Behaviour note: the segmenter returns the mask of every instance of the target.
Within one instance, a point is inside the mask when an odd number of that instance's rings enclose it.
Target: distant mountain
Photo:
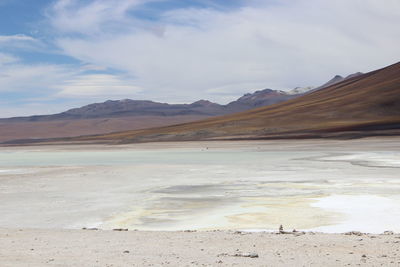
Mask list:
[[[78,108],[71,109],[57,114],[0,119],[0,142],[15,139],[49,138],[73,136],[96,134],[102,134],[111,132],[129,130],[149,128],[188,122],[199,120],[215,116],[232,114],[270,105],[286,101],[298,97],[315,89],[311,87],[299,88],[299,87],[287,92],[277,90],[265,89],[246,94],[236,100],[224,105],[222,105],[205,100],[201,100],[188,104],[174,104],[162,103],[146,100],[133,100],[129,99],[119,100],[109,100],[102,103],[97,103],[91,104]]]
[[[0,123],[11,122],[37,122],[42,121],[65,120],[123,117],[136,116],[180,116],[184,115],[205,116],[204,117],[222,115],[245,111],[251,109],[274,104],[292,99],[307,93],[321,89],[342,81],[348,79],[362,75],[362,73],[358,72],[345,77],[337,75],[326,83],[316,88],[310,87],[297,87],[288,91],[265,89],[246,94],[236,100],[231,102],[226,105],[222,105],[205,100],[201,100],[188,104],[175,104],[161,103],[148,100],[133,100],[129,99],[119,100],[109,100],[102,103],[97,103],[91,104],[78,108],[74,108],[60,113],[49,115],[36,115],[25,117],[17,117],[0,119]]]
[[[358,72],[351,74],[344,78],[346,79],[344,80],[349,79],[363,75],[363,73],[361,72]]]
[[[340,75],[337,75],[335,76],[330,80],[324,84],[317,88],[318,89],[320,89],[328,87],[332,85],[340,82],[344,80],[345,78]]]
[[[225,115],[245,111],[250,109],[280,102],[297,96],[295,95],[287,95],[283,92],[269,89],[265,89],[251,94],[247,94],[237,100],[226,105],[222,105],[205,100],[201,100],[188,104],[173,104],[161,103],[145,100],[109,100],[102,103],[96,103],[77,108],[71,109],[58,114],[0,119],[0,143],[6,141],[20,139],[37,139],[78,136],[82,135],[101,134],[119,131],[149,128],[176,124],[194,121],[220,115]]]
[[[0,122],[33,122],[63,120],[94,119],[103,118],[111,118],[135,116],[159,116],[163,117],[192,115],[197,116],[205,116],[205,117],[230,114],[277,103],[291,99],[300,95],[298,94],[290,94],[280,91],[269,89],[266,89],[246,94],[238,99],[226,105],[222,105],[205,100],[201,100],[188,104],[174,104],[162,103],[146,100],[133,100],[129,99],[119,100],[109,100],[102,103],[97,103],[91,104],[78,108],[71,109],[61,113],[50,115],[44,115],[24,117],[19,117],[4,119],[0,119]]]
[[[302,138],[316,138],[329,137],[350,138],[379,135],[400,135],[400,62],[398,63],[372,72],[343,79],[332,84],[324,88],[284,102],[236,114],[173,126],[115,133],[104,135],[91,136],[68,139],[63,141],[88,141],[120,143],[159,141],[218,140]]]
[[[270,105],[288,100],[299,95],[290,95],[282,91],[269,89],[264,89],[262,90],[256,91],[253,93],[248,93],[244,95],[235,101],[229,103],[225,106],[230,112],[228,113],[233,113],[247,110],[264,106]]]
[[[69,120],[102,118],[109,118],[135,116],[173,116],[190,115],[211,116],[224,114],[224,106],[204,100],[197,101],[191,104],[173,104],[161,103],[145,100],[135,100],[125,99],[123,100],[109,100],[102,103],[97,103],[91,104],[78,108],[71,109],[61,113],[51,115],[47,115],[24,117],[18,117],[6,119],[0,119],[0,121],[16,122],[31,121],[29,122],[38,121]]]
[[[152,115],[153,116],[166,116],[189,115],[204,115],[208,116],[223,113],[223,106],[206,100],[202,100],[189,104],[173,104],[161,103],[144,100],[134,100],[127,99],[123,100],[109,100],[103,103],[98,103],[85,106],[80,108],[72,109],[62,113],[61,114],[67,117],[74,118],[89,118],[108,117]]]
[[[310,86],[308,87],[297,87],[291,90],[286,92],[287,94],[292,95],[299,95],[307,93],[314,89],[314,87]]]
[[[330,80],[324,84],[320,86],[309,91],[310,92],[316,91],[330,86],[351,78],[357,77],[363,74],[364,73],[358,72],[351,74],[345,77],[341,76],[342,75],[337,75],[335,76]]]

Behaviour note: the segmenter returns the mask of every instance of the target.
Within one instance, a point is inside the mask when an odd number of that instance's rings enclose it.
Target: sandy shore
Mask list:
[[[98,230],[40,230],[18,229],[1,229],[0,234],[0,266],[133,266],[287,266],[400,266],[400,235],[370,235],[320,234],[307,233],[303,235],[264,233],[249,233],[229,231],[183,232],[102,231]]]

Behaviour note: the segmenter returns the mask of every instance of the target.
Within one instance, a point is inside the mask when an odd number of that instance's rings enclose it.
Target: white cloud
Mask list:
[[[118,97],[131,96],[141,91],[141,89],[132,85],[128,80],[122,79],[118,76],[109,74],[89,74],[85,75],[80,75],[73,78],[65,81],[59,86],[56,87],[60,89],[56,96],[63,97],[79,98],[86,97]]]
[[[301,0],[276,2],[272,5],[259,4],[264,1],[253,1],[257,4],[226,12],[208,9],[183,9],[170,11],[160,15],[160,21],[150,26],[141,24],[125,13],[141,1],[93,1],[88,5],[75,9],[67,8],[70,1],[59,1],[61,7],[51,17],[52,25],[59,30],[87,34],[82,37],[58,38],[57,43],[64,53],[82,61],[123,70],[136,77],[136,86],[147,89],[143,94],[152,99],[162,99],[166,101],[190,101],[200,98],[208,98],[212,100],[225,100],[234,98],[248,90],[267,87],[277,89],[289,89],[297,86],[318,85],[329,79],[335,74],[346,74],[358,71],[367,71],[396,62],[400,57],[398,46],[400,42],[400,2],[396,0],[342,0],[334,1],[312,0]],[[116,31],[113,25],[124,25],[123,29],[131,29],[124,32]],[[83,18],[71,23],[71,17]],[[97,35],[90,34],[92,28]]]
[[[17,62],[18,60],[19,62],[19,58],[12,55],[5,53],[1,53],[0,51],[0,68],[3,64],[4,65]]]
[[[5,118],[21,116],[44,115],[49,114],[53,114],[61,112],[73,107],[76,107],[76,105],[61,105],[58,103],[53,103],[31,102],[27,103],[23,105],[18,105],[12,104],[8,105],[0,101],[0,118]]]
[[[69,105],[60,105],[58,99],[54,99],[55,87],[61,81],[67,79],[71,76],[78,74],[74,69],[68,66],[49,64],[39,64],[33,65],[29,64],[25,64],[18,60],[5,55],[8,59],[6,64],[0,64],[0,96],[0,117],[6,117],[39,114],[46,114],[63,111]],[[2,57],[3,58],[0,54],[0,62]]]
[[[102,66],[98,65],[90,64],[84,64],[81,68],[81,70],[86,71],[107,71],[107,67]]]
[[[36,40],[36,39],[30,36],[29,36],[22,34],[17,34],[15,35],[0,35],[0,43],[13,42],[27,42],[25,41],[31,42],[35,42]]]
[[[21,34],[16,34],[14,35],[0,35],[0,48],[11,49],[15,51],[21,50],[38,51],[43,48],[44,44],[39,40],[33,37],[27,35]],[[43,50],[43,52],[48,52],[48,50]]]
[[[78,33],[92,35],[98,34],[101,30],[120,30],[127,24],[123,23],[127,20],[131,22],[135,19],[127,17],[126,12],[133,8],[151,0],[94,0],[82,3],[82,1],[74,0],[58,0],[48,11],[48,15],[51,19],[52,26],[63,33]]]
[[[47,21],[42,24],[44,32],[52,34],[49,38],[39,39],[26,35],[0,35],[0,46],[10,48],[38,48],[41,53],[47,52],[44,45],[53,42],[66,55],[80,60],[82,64],[69,65],[63,64],[27,64],[13,49],[13,55],[0,52],[0,93],[26,95],[19,100],[27,102],[27,109],[46,111],[46,105],[61,112],[66,106],[50,104],[54,100],[63,100],[78,103],[87,103],[114,98],[148,99],[166,102],[190,102],[204,98],[219,102],[228,102],[249,91],[262,88],[289,89],[297,86],[320,85],[336,74],[346,75],[358,71],[366,72],[398,61],[400,57],[398,46],[400,40],[400,0],[297,0],[285,1],[271,0],[267,1],[255,0],[243,1],[247,6],[231,9],[215,8],[190,8],[165,11],[159,10],[155,21],[144,20],[132,15],[147,2],[168,0],[58,0],[46,11]],[[0,100],[3,110],[8,100],[13,101],[12,97]],[[112,74],[109,69],[120,70],[117,74]],[[14,112],[23,112],[18,108],[13,108]],[[55,47],[49,47],[54,54]]]
[[[69,76],[74,74],[73,70],[61,65],[43,64],[34,65],[22,64],[7,64],[9,65],[0,66],[0,92],[23,92],[25,91],[30,94],[36,91],[39,93],[44,93],[52,88],[62,80],[67,79]]]
[[[34,41],[36,40],[32,37],[22,34],[18,34],[14,35],[0,35],[0,42],[17,41]]]
[[[18,59],[6,54],[0,53],[0,93],[7,93],[13,95],[18,95],[25,94],[24,99],[9,97],[8,101],[24,102],[49,101],[71,98],[78,100],[85,100],[102,99],[110,97],[124,97],[129,96],[133,97],[142,90],[134,85],[129,78],[119,74],[88,74],[87,70],[99,69],[101,67],[83,65],[82,67],[78,67],[71,65],[49,64],[31,64],[21,63]],[[7,99],[2,99],[1,103],[6,104]]]
[[[87,66],[85,65],[80,68],[71,65],[37,64],[33,65],[18,63],[12,65],[14,58],[11,58],[6,55],[0,54],[0,91],[12,93],[25,92],[30,95],[32,94],[43,95],[50,99],[55,99],[65,97],[82,98],[91,97],[124,96],[128,95],[132,96],[141,91],[141,89],[133,85],[130,79],[122,75],[114,74],[86,74]],[[1,61],[3,57],[11,63],[1,65]]]
[[[88,66],[77,67],[72,65],[42,64],[26,64],[21,62],[9,55],[0,53],[0,94],[7,96],[0,98],[0,117],[19,116],[37,114],[50,114],[64,111],[71,108],[111,98],[117,98],[115,99],[130,97],[134,98],[140,93],[141,89],[133,85],[128,77],[117,74],[87,74]],[[88,70],[92,70],[97,66],[90,66]]]

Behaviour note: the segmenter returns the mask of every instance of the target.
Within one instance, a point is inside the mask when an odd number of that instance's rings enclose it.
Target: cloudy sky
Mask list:
[[[54,113],[85,104],[113,99],[146,99],[174,103],[184,103],[204,99],[222,103],[230,101],[245,93],[264,88],[288,90],[298,86],[314,86],[322,84],[336,74],[346,75],[358,71],[365,72],[400,61],[400,0],[151,0],[38,0],[32,1],[0,0],[0,117]]]

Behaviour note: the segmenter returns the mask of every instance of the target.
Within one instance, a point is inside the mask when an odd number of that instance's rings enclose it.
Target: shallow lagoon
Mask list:
[[[107,229],[124,227],[132,229],[149,230],[218,229],[275,230],[282,223],[287,229],[291,228],[329,232],[342,232],[355,230],[379,233],[388,230],[400,231],[400,178],[400,151],[398,139],[365,139],[350,141],[307,141],[201,142],[132,145],[122,146],[85,146],[6,148],[0,149],[0,227],[63,228],[97,227]]]

